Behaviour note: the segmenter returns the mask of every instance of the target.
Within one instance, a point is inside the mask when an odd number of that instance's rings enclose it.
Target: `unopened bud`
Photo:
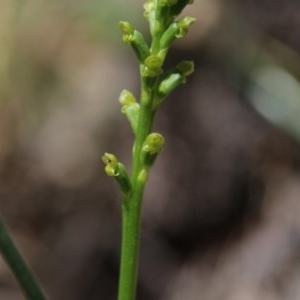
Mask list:
[[[184,81],[184,77],[179,73],[170,73],[160,84],[158,88],[158,92],[159,100],[161,100],[157,103],[155,104],[157,105],[177,87]]]
[[[176,39],[178,34],[180,30],[178,24],[179,23],[172,23],[164,33],[160,41],[160,45],[161,49],[165,49],[169,48],[172,42]]]
[[[153,155],[154,154],[158,154],[162,149],[165,141],[163,136],[160,134],[155,132],[150,134],[149,134],[146,139],[143,146],[142,151],[147,152]]]
[[[126,21],[120,21],[119,23],[119,27],[121,31],[125,34],[129,35],[134,33],[134,28],[132,24]]]
[[[165,141],[163,136],[160,134],[155,132],[148,135],[143,145],[141,153],[141,161],[147,168],[152,166],[156,160],[157,156],[162,149]]]

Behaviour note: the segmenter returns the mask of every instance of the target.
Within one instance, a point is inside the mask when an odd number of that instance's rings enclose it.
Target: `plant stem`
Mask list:
[[[143,187],[141,187],[140,191],[135,193],[135,197],[132,197],[130,201],[135,202],[135,205],[131,205],[131,208],[125,207],[123,205],[122,243],[121,260],[121,264],[119,286],[119,293],[118,300],[131,300],[135,299],[136,287],[138,268],[139,247],[140,231],[140,212],[142,195],[143,191]]]
[[[137,281],[139,253],[140,229],[141,209],[144,188],[146,183],[148,172],[144,167],[140,159],[143,144],[147,136],[151,131],[153,119],[152,105],[153,99],[153,87],[149,86],[145,80],[142,79],[140,108],[141,107],[138,124],[138,128],[136,138],[133,155],[133,169],[131,181],[132,181],[132,192],[130,197],[124,197],[122,207],[122,241],[121,260],[119,284],[118,300],[134,300],[135,298]],[[144,176],[139,176],[144,172]]]
[[[5,224],[0,217],[0,250],[3,257],[9,266],[16,279],[21,287],[25,296],[29,300],[46,300],[46,296],[45,296],[36,279],[32,271],[20,253]]]
[[[191,17],[185,17],[176,22],[175,18],[187,4],[192,3],[192,0],[147,0],[144,6],[145,10],[144,16],[148,19],[152,38],[150,48],[141,34],[134,29],[133,25],[126,21],[120,21],[119,26],[123,34],[123,41],[132,46],[140,65],[141,89],[140,100],[138,104],[133,94],[126,90],[122,91],[119,100],[122,106],[122,112],[126,114],[135,135],[135,140],[133,152],[132,174],[130,178],[124,167],[113,154],[105,153],[102,159],[106,165],[105,170],[108,176],[115,176],[123,196],[122,205],[122,242],[120,274],[119,283],[118,300],[135,300],[137,280],[141,219],[141,210],[143,199],[143,194],[149,171],[162,147],[165,140],[161,134],[151,131],[155,113],[162,100],[167,96],[180,84],[186,82],[186,77],[193,72],[193,61],[182,61],[173,69],[168,72],[164,73],[163,68],[165,57],[172,41],[177,38],[181,38],[187,33],[189,26],[196,20]]]

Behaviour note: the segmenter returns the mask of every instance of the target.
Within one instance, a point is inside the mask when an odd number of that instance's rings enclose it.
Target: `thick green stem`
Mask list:
[[[3,257],[9,266],[15,277],[22,289],[24,294],[28,300],[45,300],[46,298],[35,277],[29,266],[21,255],[6,226],[0,217],[0,250]]]

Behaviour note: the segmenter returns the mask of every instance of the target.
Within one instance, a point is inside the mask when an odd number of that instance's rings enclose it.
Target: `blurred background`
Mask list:
[[[157,117],[155,128],[166,137],[166,145],[152,172],[144,203],[138,299],[149,300],[256,300],[300,300],[300,154],[300,2],[296,0],[197,0],[183,12],[197,18],[187,37],[175,42],[165,68],[175,65],[180,59],[193,59],[196,65],[195,74],[167,99]],[[0,210],[18,244],[34,269],[52,300],[116,299],[120,243],[120,198],[114,181],[104,175],[101,154],[106,151],[114,153],[129,167],[133,136],[117,100],[123,87],[139,94],[139,81],[136,62],[131,49],[122,43],[117,24],[119,20],[129,20],[148,36],[141,1],[126,0],[0,0]],[[23,298],[5,263],[0,260],[0,300],[18,300]]]

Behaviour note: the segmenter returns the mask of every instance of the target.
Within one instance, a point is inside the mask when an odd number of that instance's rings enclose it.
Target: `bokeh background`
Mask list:
[[[256,300],[300,300],[300,154],[300,2],[296,0],[196,0],[184,13],[198,18],[185,39],[176,41],[167,62],[168,68],[182,59],[193,59],[197,66],[194,75],[166,100],[157,116],[154,128],[165,135],[166,145],[153,170],[144,200],[138,300]],[[51,299],[62,300],[116,299],[120,241],[120,199],[115,183],[104,174],[100,155],[106,151],[114,153],[129,166],[133,136],[117,101],[120,91],[125,88],[139,94],[139,81],[136,62],[130,48],[122,44],[117,25],[120,19],[129,20],[148,36],[147,24],[143,16],[142,2],[137,0],[0,0],[0,210],[17,242],[37,274]],[[0,300],[24,299],[3,260],[0,260]]]

